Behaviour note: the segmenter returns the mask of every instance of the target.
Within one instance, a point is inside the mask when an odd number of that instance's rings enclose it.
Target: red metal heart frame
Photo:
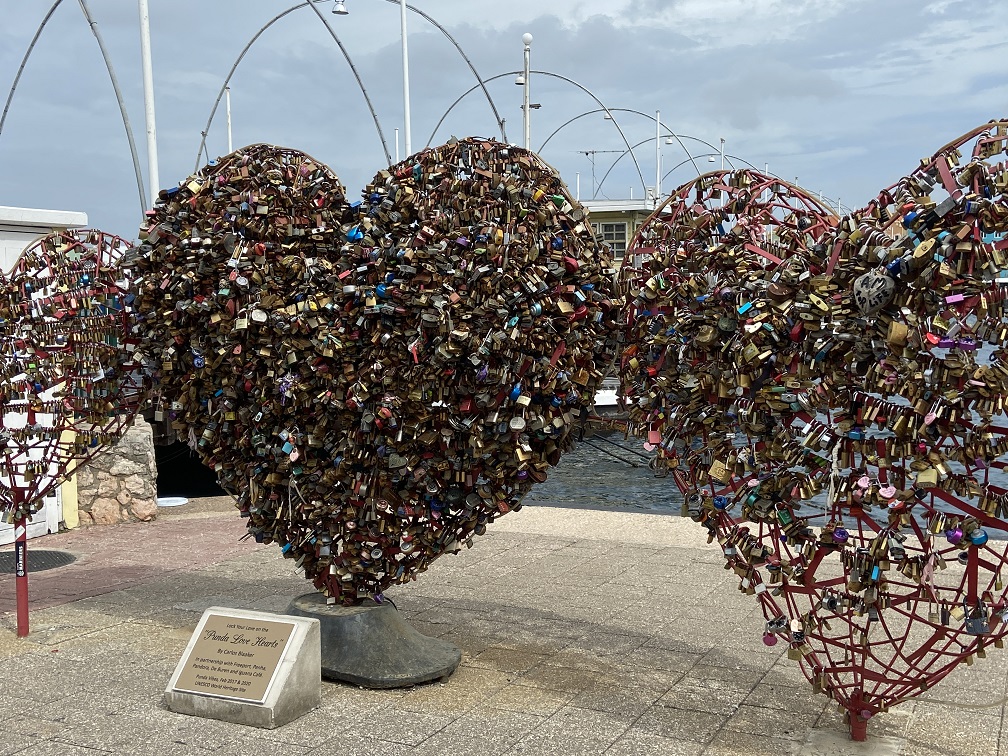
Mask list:
[[[867,718],[937,682],[955,666],[1002,642],[1006,600],[1001,578],[1008,542],[994,538],[1007,528],[1003,471],[1008,444],[1004,408],[1008,378],[1003,349],[1008,328],[1003,312],[1008,178],[1005,163],[992,162],[1008,142],[1008,122],[996,122],[958,138],[864,209],[815,234],[823,216],[805,209],[805,242],[781,251],[766,230],[766,215],[738,179],[727,181],[725,207],[742,215],[731,225],[710,195],[690,206],[686,186],[644,227],[632,247],[659,255],[640,285],[629,327],[638,352],[625,355],[622,373],[636,428],[658,442],[692,513],[723,546],[728,564],[740,576],[740,590],[757,595],[767,620],[766,643],[783,638],[815,687],[834,697],[847,712],[854,737],[863,738]]]
[[[118,262],[129,243],[97,230],[73,230],[42,237],[24,250],[0,289],[0,357],[3,382],[0,394],[0,502],[8,519],[16,521],[38,510],[44,497],[59,485],[71,470],[114,443],[128,429],[144,396],[144,380],[132,357],[134,342],[128,299]]]

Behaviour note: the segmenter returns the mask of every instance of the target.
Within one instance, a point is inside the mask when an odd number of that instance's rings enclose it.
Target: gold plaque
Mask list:
[[[174,690],[259,703],[264,703],[284,652],[295,628],[295,623],[209,613],[196,631],[198,636],[183,664]]]

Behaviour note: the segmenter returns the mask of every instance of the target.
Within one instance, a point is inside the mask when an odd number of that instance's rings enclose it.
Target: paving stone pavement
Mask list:
[[[448,639],[463,650],[462,665],[448,681],[401,690],[371,691],[324,681],[322,707],[283,727],[263,730],[176,714],[165,709],[161,695],[204,609],[214,604],[282,613],[291,599],[310,589],[275,547],[242,540],[243,523],[224,498],[163,510],[157,522],[79,530],[32,540],[31,549],[61,549],[78,555],[73,565],[30,575],[31,633],[25,640],[15,637],[14,577],[5,575],[0,586],[0,709],[5,712],[0,755],[193,754],[341,754],[371,756],[604,754],[608,756],[770,754],[1008,754],[1008,734],[1002,736],[1008,666],[1001,651],[953,673],[923,699],[902,705],[869,723],[869,743],[848,742],[841,715],[829,699],[814,694],[795,663],[761,642],[763,621],[755,602],[739,593],[718,552],[691,521],[658,513],[528,506],[500,520],[469,550],[439,560],[415,582],[387,592],[411,623],[423,633]]]

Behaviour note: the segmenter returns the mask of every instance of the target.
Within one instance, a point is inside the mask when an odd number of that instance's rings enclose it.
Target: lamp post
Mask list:
[[[303,0],[278,14],[265,24],[251,37],[235,60],[223,82],[212,107],[205,126],[202,132],[193,170],[198,172],[212,122],[231,79],[246,54],[267,29],[288,15],[302,8],[310,7],[322,23],[333,40],[338,46],[352,72],[364,98],[373,120],[387,160],[390,165],[392,160],[375,110],[357,69],[344,46],[332,28],[318,10],[313,0]]]
[[[159,177],[154,96],[150,42],[150,30],[148,0],[138,0],[143,86],[145,109],[148,165],[149,198],[152,204],[159,190]]]
[[[408,57],[407,33],[406,0],[400,0],[401,41],[402,57],[404,124],[404,149],[407,157],[412,154],[411,141],[410,103]]]
[[[483,80],[455,38],[433,18],[419,9],[407,4],[406,0],[385,0],[399,5],[400,11],[403,84],[404,118],[404,145],[407,156],[412,154],[411,137],[411,119],[408,58],[407,9],[415,12],[440,30],[445,36],[456,48],[472,72],[487,98],[501,131],[502,138],[506,140],[504,128],[504,121],[500,116]],[[337,0],[332,13],[340,15],[348,15],[344,0]],[[326,0],[309,0],[313,2],[323,2]]]
[[[527,151],[531,149],[530,133],[530,47],[533,37],[530,33],[526,33],[522,36],[522,40],[524,47],[524,59],[522,83],[523,87],[523,123],[524,147]]]
[[[662,177],[661,168],[661,128],[660,111],[656,111],[655,117],[656,133],[655,139],[656,145],[656,177],[654,197],[655,209],[660,204],[661,190],[661,181]]]
[[[216,113],[225,95],[225,90],[240,63],[257,40],[272,26],[290,14],[303,8],[310,7],[315,13],[339,48],[351,70],[364,98],[374,123],[387,160],[392,164],[392,156],[388,149],[376,112],[361,78],[348,52],[334,31],[316,7],[328,0],[301,0],[268,21],[250,38],[236,58],[223,82],[212,107],[203,130],[193,170],[198,170],[208,134]],[[462,57],[478,83],[473,89],[482,89],[500,127],[502,139],[506,140],[504,121],[500,116],[495,104],[486,87],[488,80],[482,78],[459,43],[445,28],[429,15],[411,5],[405,4],[406,9],[414,12],[437,28],[451,43]],[[343,16],[348,15],[344,0],[337,0],[332,10],[333,14]],[[400,4],[401,0],[386,0],[386,2]],[[0,127],[2,127],[2,117],[0,117]],[[57,4],[63,0],[56,0]]]
[[[725,139],[721,136],[720,141],[721,168],[722,174],[724,171],[724,151]],[[719,192],[720,196],[720,206],[723,207],[725,203],[725,192]]]
[[[407,156],[412,155],[411,140],[411,120],[408,58],[407,11],[406,0],[399,0],[400,12],[402,62],[403,94],[404,126],[404,148]],[[337,0],[332,13],[340,15],[349,15],[343,0]]]
[[[580,118],[599,112],[604,112],[604,119],[611,121],[619,130],[619,126],[612,113],[621,112],[631,113],[654,121],[656,125],[656,132],[660,134],[662,126],[660,122],[660,113],[656,112],[657,117],[653,117],[641,111],[628,108],[604,108],[586,111],[570,119],[555,129],[539,148],[541,154],[546,145],[559,131]],[[690,158],[699,176],[702,172],[683,142],[682,139],[690,139],[700,142],[713,150],[717,149],[710,143],[698,138],[687,135],[680,135],[667,126],[665,126],[666,135],[665,144],[671,145],[677,143]],[[628,150],[632,150],[629,143],[627,143]],[[709,161],[715,161],[712,156]]]
[[[228,154],[233,152],[232,129],[231,107],[230,86],[225,87],[226,99],[226,111],[227,133],[227,144]]]
[[[427,143],[429,145],[448,116],[466,97],[482,85],[506,76],[515,76],[516,85],[523,85],[523,70],[514,70],[494,75],[483,80],[480,84],[470,88],[456,99],[444,112],[432,131]],[[595,101],[600,109],[591,112],[611,112],[615,109],[607,108],[595,93],[570,77],[547,70],[530,70],[528,72],[557,79],[575,87]],[[635,155],[625,134],[617,122],[613,119],[613,125],[617,130],[633,161],[642,187],[647,185]],[[536,109],[539,105],[532,103],[529,108]],[[539,149],[540,154],[545,145],[545,141]],[[648,119],[653,117],[644,114]]]
[[[649,137],[622,151],[614,150],[610,151],[596,150],[590,151],[591,153],[608,152],[620,152],[619,156],[612,162],[598,183],[595,191],[601,191],[605,181],[619,162],[637,148],[651,141],[655,137]],[[696,165],[696,159],[706,158],[711,163],[716,163],[720,152],[712,152],[695,155],[687,151],[687,158],[664,173],[662,180],[670,177],[674,171],[688,163],[692,163],[697,172],[698,176],[703,174]],[[741,157],[725,153],[724,158],[730,170],[736,170],[735,160],[748,166],[754,170],[758,170],[756,166]],[[698,138],[687,135],[679,135],[684,139],[689,139],[701,142],[712,149],[717,149],[707,142]],[[675,140],[670,142],[667,138],[665,144],[674,144]],[[596,198],[594,193],[592,199]]]

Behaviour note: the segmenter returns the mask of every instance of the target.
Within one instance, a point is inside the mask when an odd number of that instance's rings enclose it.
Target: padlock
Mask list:
[[[963,604],[963,609],[965,616],[963,629],[967,634],[977,636],[986,635],[990,633],[989,618],[989,612],[984,602],[978,601],[975,607],[971,608],[965,600]]]

